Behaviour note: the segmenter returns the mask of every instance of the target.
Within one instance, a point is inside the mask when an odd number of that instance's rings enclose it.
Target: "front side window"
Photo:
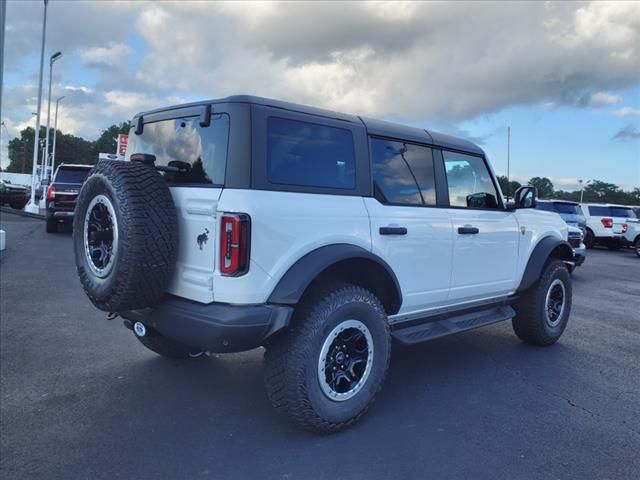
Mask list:
[[[374,185],[374,193],[377,199],[383,203],[389,204],[412,205],[436,205],[434,170],[432,152],[430,148],[401,142],[382,139],[372,138],[371,145]]]
[[[211,124],[207,127],[200,127],[200,117],[188,117],[165,120],[145,124],[142,135],[135,135],[133,127],[130,133],[125,159],[129,161],[131,154],[140,153],[154,155],[156,159],[155,165],[162,166],[177,167],[180,172],[162,172],[165,178],[169,184],[204,184],[220,186],[224,184],[227,157],[229,130],[229,116],[225,114],[217,114],[211,116]]]
[[[447,179],[450,205],[454,207],[483,208],[498,208],[497,190],[494,185],[489,171],[483,159],[479,157],[447,151],[443,151],[444,160]]]
[[[276,184],[343,189],[354,189],[356,175],[355,168],[355,153],[353,136],[350,130],[323,125],[274,117],[269,117],[267,125],[267,172],[269,181]]]

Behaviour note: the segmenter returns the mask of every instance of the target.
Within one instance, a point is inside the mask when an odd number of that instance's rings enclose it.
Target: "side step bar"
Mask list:
[[[403,326],[402,323],[392,326],[392,336],[404,344],[414,344],[461,332],[503,321],[509,320],[515,316],[515,312],[511,306],[507,305],[500,305],[481,309],[476,311],[458,314],[452,313],[445,317],[441,316],[427,318],[418,324],[412,321],[411,325]]]

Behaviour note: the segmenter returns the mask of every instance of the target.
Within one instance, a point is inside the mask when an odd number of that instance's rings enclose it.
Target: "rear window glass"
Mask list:
[[[538,201],[536,205],[536,209],[547,211],[554,211],[554,209],[552,204],[548,202],[544,202]]]
[[[611,216],[610,210],[609,207],[605,206],[589,206],[588,208],[591,216]]]
[[[57,173],[54,182],[59,183],[82,184],[86,179],[91,168],[80,168],[64,167],[60,167]]]
[[[574,214],[576,215],[581,213],[578,210],[577,205],[573,204],[558,202],[554,202],[553,204],[553,208],[556,212],[566,214]]]
[[[225,114],[216,114],[211,116],[211,124],[207,127],[200,127],[200,117],[188,117],[166,120],[145,124],[142,135],[135,135],[133,128],[129,136],[125,160],[129,160],[131,155],[137,153],[151,154],[156,157],[155,165],[176,167],[187,171],[177,172],[162,172],[168,183],[175,184],[205,184],[222,186],[224,182],[227,158],[229,127],[229,116]]]
[[[636,218],[635,212],[631,208],[623,207],[615,207],[611,206],[613,207],[609,207],[611,214],[612,217]]]
[[[267,164],[268,178],[271,183],[301,186],[321,187],[343,189],[353,189],[355,185],[355,154],[353,137],[350,130],[323,125],[272,117],[268,121]]]
[[[432,152],[430,148],[400,142],[373,138],[371,142],[371,150],[373,169],[375,196],[381,203],[416,205],[436,205],[434,170]]]

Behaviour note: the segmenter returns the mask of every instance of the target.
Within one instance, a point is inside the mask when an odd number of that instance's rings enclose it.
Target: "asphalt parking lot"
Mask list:
[[[0,255],[0,476],[5,479],[198,479],[202,478],[365,479],[417,478],[504,479],[636,479],[640,466],[640,260],[630,251],[591,250],[585,264],[574,275],[574,304],[569,326],[559,343],[547,349],[520,344],[508,322],[413,347],[394,346],[388,380],[374,407],[362,421],[344,433],[326,437],[312,436],[290,425],[270,407],[262,386],[260,350],[177,362],[161,358],[142,347],[119,320],[109,321],[89,303],[78,282],[72,257],[70,232],[47,236],[42,221],[2,212],[0,225],[7,233],[7,250]]]

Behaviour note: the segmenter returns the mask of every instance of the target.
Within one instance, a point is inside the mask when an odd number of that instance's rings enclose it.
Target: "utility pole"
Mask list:
[[[44,64],[44,57],[46,34],[47,8],[48,0],[44,0],[44,9],[41,46],[40,65],[39,75],[38,98],[37,107],[36,128],[35,133],[32,172],[32,179],[31,198],[24,210],[33,213],[39,213],[39,207],[35,200],[36,181],[35,183],[39,146],[40,122],[40,114],[42,98],[42,88]]]
[[[507,178],[509,186],[510,186],[510,126],[508,126],[507,130],[508,136],[507,141],[508,139],[507,152]]]

